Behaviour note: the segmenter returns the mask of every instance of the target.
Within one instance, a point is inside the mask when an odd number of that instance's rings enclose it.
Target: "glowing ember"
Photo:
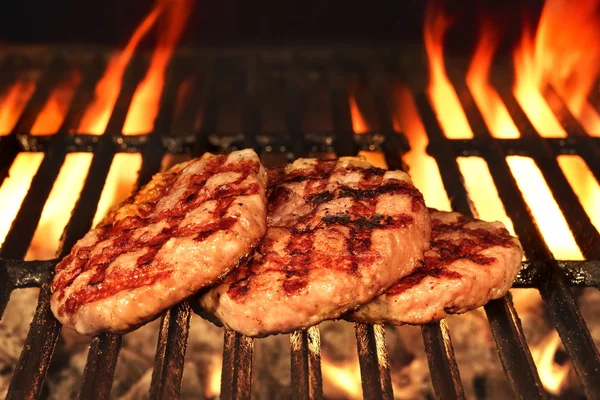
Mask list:
[[[93,222],[93,227],[106,215],[111,208],[115,206],[131,194],[135,186],[139,169],[141,165],[141,154],[119,153],[115,156],[108,174],[106,180],[100,199],[96,213]]]
[[[78,131],[81,132],[99,135],[104,133],[119,93],[124,72],[132,57],[137,46],[142,39],[150,30],[161,13],[165,5],[165,1],[158,1],[155,6],[137,28],[123,51],[111,58],[103,77],[98,83],[95,90],[95,98],[93,102],[87,109],[78,127]]]
[[[404,155],[404,161],[409,167],[409,173],[415,185],[422,193],[428,206],[441,210],[449,211],[451,209],[449,200],[444,188],[436,161],[430,156],[426,154],[426,149],[428,141],[424,126],[421,121],[413,98],[409,90],[405,87],[397,87],[395,94],[395,100],[397,111],[396,125],[395,130],[404,132],[407,136],[411,150]]]
[[[499,138],[518,138],[520,134],[496,90],[490,85],[488,79],[494,53],[498,42],[496,31],[489,27],[482,32],[467,74],[466,81],[469,88],[487,126],[493,136]]]
[[[17,81],[8,91],[0,96],[0,135],[5,135],[11,132],[32,94],[35,89],[36,85],[34,81],[26,78],[22,78]]]
[[[571,363],[569,361],[562,365],[555,363],[555,355],[560,344],[560,338],[556,331],[552,331],[550,334],[534,347],[530,350],[537,368],[543,386],[553,395],[559,395],[562,387],[568,375]]]
[[[354,95],[350,93],[349,97],[349,101],[352,123],[354,133],[361,134],[369,132],[369,127],[358,106]]]
[[[456,93],[448,79],[444,64],[443,39],[445,34],[451,23],[451,19],[437,6],[435,2],[431,2],[426,12],[425,18],[424,37],[427,54],[429,60],[430,78],[428,92],[442,129],[447,137],[455,139],[468,139],[473,137],[473,133],[468,123]]]
[[[600,231],[600,187],[586,163],[579,156],[562,155],[557,158],[560,166],[566,176],[568,181],[577,195],[581,203],[597,230]]]
[[[556,258],[561,259],[581,260],[583,257],[580,250],[574,240],[573,236],[540,171],[531,158],[516,156],[508,156],[507,161],[521,191],[539,227],[544,238],[550,249]]]
[[[59,245],[60,238],[67,223],[81,191],[92,159],[92,153],[72,153],[68,154],[46,202],[37,228],[25,258],[26,260],[39,259],[50,259],[56,256]]]
[[[515,94],[541,134],[551,136],[565,136],[562,129],[557,130],[556,121],[548,110],[539,93],[547,85],[552,84],[564,100],[571,112],[577,117],[588,132],[593,135],[600,135],[600,116],[587,102],[587,98],[597,79],[600,66],[600,5],[597,0],[585,0],[574,2],[559,0],[547,0],[544,5],[536,31],[532,33],[530,29],[526,29],[520,48],[515,52],[515,65],[517,80],[515,88]]]
[[[57,132],[63,122],[77,87],[80,83],[81,79],[81,75],[75,72],[67,79],[56,86],[52,91],[46,103],[38,115],[31,129],[31,133],[35,135],[49,135]]]
[[[350,399],[362,399],[362,394],[360,368],[357,360],[341,362],[335,362],[331,360],[322,353],[321,363],[323,382],[323,390],[326,397],[338,397]]]
[[[148,73],[135,92],[123,129],[123,134],[143,134],[151,131],[153,127],[155,118],[158,112],[160,96],[164,85],[164,77],[166,68],[176,45],[179,41],[193,5],[192,0],[177,0],[175,1],[167,1],[168,6],[164,14],[165,22],[160,31],[157,45],[152,57]]]
[[[14,219],[29,188],[32,179],[38,169],[43,157],[43,153],[19,153],[9,170],[9,174],[0,187],[0,210],[2,210],[2,217],[0,220],[0,243],[3,243]]]
[[[506,214],[504,207],[501,201],[485,160],[479,157],[459,157],[458,160],[459,167],[464,178],[470,199],[473,201],[479,218],[488,221],[500,221],[505,225],[511,234],[515,234],[512,221]]]
[[[208,369],[207,378],[205,386],[204,393],[205,398],[218,398],[220,394],[221,379],[222,369],[222,357],[219,355],[215,355],[211,360],[210,365]]]

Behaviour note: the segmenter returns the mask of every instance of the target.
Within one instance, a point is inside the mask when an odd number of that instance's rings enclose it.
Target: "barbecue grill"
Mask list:
[[[107,63],[104,53],[86,51],[80,84],[58,133],[41,137],[28,133],[50,92],[73,64],[71,51],[40,50],[43,57],[8,48],[0,62],[0,89],[12,83],[21,70],[36,69],[42,72],[35,90],[11,134],[0,138],[0,181],[4,180],[12,163],[20,152],[44,152],[44,157],[0,251],[0,317],[13,290],[29,287],[41,287],[37,309],[8,391],[8,399],[39,398],[61,327],[49,310],[50,285],[56,261],[23,261],[45,203],[68,152],[92,152],[93,158],[85,183],[63,236],[59,258],[65,256],[77,240],[89,230],[115,153],[141,153],[142,164],[136,185],[144,185],[160,168],[165,154],[190,154],[196,157],[207,151],[223,152],[250,147],[255,149],[268,166],[316,153],[348,157],[361,150],[382,151],[390,168],[405,168],[401,157],[408,149],[407,139],[394,128],[390,88],[399,81],[410,87],[429,139],[428,153],[436,159],[452,208],[469,216],[474,213],[456,158],[478,156],[486,161],[503,204],[524,247],[527,259],[514,287],[538,288],[588,398],[600,397],[600,357],[576,303],[571,287],[600,287],[600,237],[555,159],[560,154],[577,154],[586,162],[596,179],[600,181],[600,138],[589,137],[550,87],[545,94],[569,133],[566,139],[543,139],[536,131],[500,74],[496,87],[522,135],[519,139],[493,139],[465,83],[464,70],[456,68],[451,78],[475,136],[468,140],[450,140],[443,134],[425,87],[425,64],[415,67],[394,46],[348,47],[338,45],[276,48],[204,49],[200,52],[179,51],[170,62],[153,132],[135,137],[121,134],[127,111],[137,86],[148,68],[148,60],[142,53],[135,56],[125,72],[123,83],[104,135],[74,133]],[[582,252],[587,261],[560,261],[553,258],[506,162],[506,156],[516,154],[531,157],[539,167]],[[517,398],[546,398],[510,295],[484,306],[507,380]],[[162,315],[149,397],[157,399],[179,397],[191,315],[190,307],[185,301]],[[356,324],[355,329],[364,398],[372,399],[393,399],[384,326]],[[443,321],[421,327],[436,398],[464,398],[464,393],[447,323]],[[295,399],[323,398],[319,326],[290,334],[292,384]],[[251,398],[254,340],[225,329],[221,386],[222,399]],[[108,398],[123,337],[105,333],[91,340],[80,398]],[[348,100],[349,81],[357,78],[367,87],[379,128],[360,135],[354,132]],[[309,93],[305,82],[317,78],[327,89],[328,106],[325,111],[331,122],[331,131],[317,132],[305,128]],[[221,89],[224,80],[238,89],[240,131],[220,132],[219,118],[228,100]],[[267,88],[280,84],[283,95],[280,102],[284,131],[265,132],[264,126],[274,102]],[[185,77],[195,74],[200,77],[175,121],[173,117],[177,92]],[[600,111],[600,97],[592,96],[589,101]],[[175,124],[183,134],[171,133]]]

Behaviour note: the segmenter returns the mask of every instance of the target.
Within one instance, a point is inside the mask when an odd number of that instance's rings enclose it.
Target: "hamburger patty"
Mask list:
[[[486,222],[464,216],[458,213],[432,210],[431,214],[432,226],[431,247],[425,254],[421,267],[411,274],[401,279],[382,295],[349,315],[345,316],[347,320],[366,323],[423,324],[443,319],[448,313],[457,314],[466,312],[484,305],[490,300],[500,298],[507,293],[520,269],[523,252],[520,242],[509,234],[501,222]]]
[[[225,155],[206,154],[202,157],[176,166],[166,172],[155,175],[151,182],[112,211],[92,230],[76,243],[70,254],[57,265],[52,288],[51,309],[59,321],[83,334],[97,334],[101,332],[125,332],[154,318],[164,310],[186,298],[201,289],[213,284],[232,269],[259,242],[266,230],[266,174],[253,150],[244,150]]]
[[[200,296],[199,303],[204,315],[248,336],[264,336],[276,333],[284,333],[311,326],[327,319],[333,319],[369,301],[381,293],[400,278],[412,272],[422,257],[430,236],[430,218],[421,194],[413,185],[407,174],[399,171],[387,171],[377,168],[360,158],[345,157],[335,161],[321,161],[314,159],[300,159],[280,170],[272,171],[269,180],[269,197],[266,236],[252,256],[226,277],[223,283]]]

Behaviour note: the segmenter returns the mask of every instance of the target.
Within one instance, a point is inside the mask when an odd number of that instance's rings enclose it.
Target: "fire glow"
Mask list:
[[[565,137],[567,133],[550,110],[544,97],[544,90],[551,84],[589,135],[600,135],[600,115],[586,100],[597,78],[600,59],[600,21],[596,15],[597,2],[588,0],[570,4],[569,13],[562,9],[568,3],[551,0],[546,3],[536,31],[525,30],[521,43],[514,55],[516,81],[513,94],[541,136]],[[141,40],[156,26],[160,27],[158,40],[147,73],[134,94],[123,129],[123,134],[144,134],[152,131],[165,81],[165,72],[190,13],[191,1],[158,1],[134,33],[124,50],[109,61],[106,72],[95,88],[95,99],[85,112],[77,130],[83,133],[104,134],[119,93],[124,74]],[[470,139],[474,135],[444,66],[443,38],[452,20],[439,9],[429,8],[427,15],[424,36],[430,64],[430,79],[427,91],[445,135],[452,139]],[[75,153],[67,156],[44,209],[26,259],[52,258],[58,248],[60,237],[86,179],[93,155]],[[510,156],[507,162],[554,255],[562,259],[581,259],[582,255],[541,173],[531,158]],[[420,188],[429,206],[444,210],[451,209],[435,160],[426,153],[428,139],[410,91],[405,87],[397,87],[394,94],[397,129],[407,135],[411,149],[404,157],[416,186]],[[521,135],[497,92],[488,81],[494,54],[499,38],[497,32],[484,26],[467,74],[466,82],[490,132],[495,138],[514,139]],[[484,158],[462,157],[457,160],[468,190],[480,218],[503,221],[513,233],[513,226],[501,202]],[[40,153],[18,154],[0,190],[0,207],[5,216],[0,224],[0,241],[4,239],[43,157]],[[94,220],[94,225],[116,204],[133,190],[141,162],[140,154],[117,154],[110,169]],[[567,155],[558,157],[559,164],[596,227],[600,229],[600,187],[582,159]],[[64,85],[55,88],[33,125],[32,134],[48,134],[56,132],[62,124],[81,78],[74,74]],[[331,385],[333,392],[351,398],[360,397],[362,392],[358,362],[336,363],[323,356],[322,370],[326,385]],[[0,135],[11,131],[35,89],[35,81],[21,78],[0,97]],[[553,367],[553,357],[560,339],[554,334],[532,351],[545,387],[554,394],[558,393],[568,371],[568,366]],[[348,98],[354,133],[368,133],[371,129],[353,94]],[[218,395],[220,388],[221,358],[214,358],[205,395],[211,397]],[[381,167],[387,165],[381,153],[361,152],[368,160]],[[159,26],[163,15],[165,26]]]

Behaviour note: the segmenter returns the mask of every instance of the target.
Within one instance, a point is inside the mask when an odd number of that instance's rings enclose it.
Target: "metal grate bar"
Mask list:
[[[509,294],[505,298],[491,301],[484,307],[505,373],[514,393],[525,398],[542,398],[544,393],[542,385],[524,336],[521,324]],[[475,136],[487,144],[487,148],[491,149],[495,147],[491,142],[491,136],[486,125],[464,80],[455,78],[455,85],[462,107],[466,114]],[[473,216],[471,210],[457,210],[463,213]],[[443,141],[443,135],[437,135],[435,139]],[[450,153],[442,158],[453,157]],[[454,184],[462,185],[461,181]]]
[[[354,135],[349,102],[349,98],[343,73],[338,65],[330,67],[329,74],[329,82],[331,90],[330,95],[331,99],[332,121],[335,134],[334,146],[337,156],[356,156],[358,149],[354,139]]]
[[[192,149],[192,156],[196,157],[207,151],[209,142],[208,141],[209,134],[216,131],[218,118],[219,106],[215,76],[219,68],[219,66],[216,61],[212,60],[204,82],[202,88],[197,88],[195,93],[199,93],[189,102],[202,110],[202,120],[195,137],[196,139]]]
[[[60,325],[50,310],[50,300],[51,292],[49,284],[44,284],[41,289],[37,309],[24,346],[9,386],[7,396],[7,400],[16,400],[36,398],[40,397],[44,380],[60,331]]]
[[[10,297],[13,288],[6,268],[4,262],[0,262],[0,322],[2,318]]]
[[[484,306],[492,334],[498,350],[506,376],[514,394],[520,398],[525,399],[545,398],[544,390],[527,344],[520,321],[513,304],[511,295],[509,292],[504,298],[491,301]]]
[[[259,154],[260,150],[257,144],[256,137],[260,132],[261,128],[261,116],[258,104],[259,91],[258,84],[260,76],[258,56],[253,55],[248,57],[245,79],[245,89],[242,113],[243,111],[244,146],[247,148],[254,148]]]
[[[444,145],[435,140],[436,134],[439,139],[442,134],[435,114],[425,93],[420,91],[415,99],[418,110],[422,117],[425,128],[429,135],[433,134],[429,148],[429,152],[436,158],[447,194],[451,201],[452,208],[456,210],[470,210],[470,205],[465,187],[462,183],[462,178],[454,157],[444,157]],[[457,369],[456,361],[453,357],[453,349],[446,349],[446,345],[452,346],[450,342],[446,343],[440,339],[445,326],[431,325],[423,329],[423,336],[427,346],[432,346],[427,353],[432,379],[436,379],[434,386],[444,388],[442,392],[454,393],[457,397],[461,397],[463,390],[459,375],[452,372]],[[440,362],[435,360],[446,355],[452,357]]]
[[[301,330],[290,334],[291,358],[291,373],[293,392],[292,397],[297,400],[310,399],[322,399],[323,395],[320,356],[320,331],[318,326],[314,326],[306,330]]]
[[[226,328],[224,335],[224,343],[220,398],[225,400],[236,399],[250,399],[252,386],[252,363],[254,344],[254,339],[247,337]]]
[[[454,352],[449,331],[446,320],[434,323],[430,323],[422,326],[422,331],[433,387],[437,399],[464,399],[465,397],[457,365],[455,359]]]
[[[60,325],[51,313],[49,302],[51,293],[49,284],[44,284],[41,289],[37,309],[22,352],[10,384],[8,396],[14,398],[34,398],[40,395],[43,382],[60,330]],[[18,251],[18,258],[22,258],[26,250],[26,246],[18,245],[11,251]],[[28,245],[31,237],[27,240],[23,240]],[[71,217],[72,222],[78,220]],[[62,252],[60,256],[64,256],[66,252]],[[14,240],[7,237],[7,241]],[[44,204],[40,204],[41,209]],[[72,239],[72,244],[76,241]]]
[[[150,399],[170,399],[179,398],[183,373],[186,349],[189,331],[191,313],[189,304],[184,302],[173,307],[162,317],[157,349],[153,370],[152,380],[150,390]]]
[[[94,153],[93,159],[78,203],[73,214],[72,220],[81,222],[72,228],[79,230],[72,237],[80,238],[90,229],[104,185],[114,157],[114,148],[110,136],[119,133],[125,121],[126,114],[138,83],[141,79],[147,65],[140,60],[134,60],[126,70],[124,80],[106,129],[106,133],[100,137],[100,142]],[[100,341],[97,346],[92,346],[89,351],[80,396],[86,393],[96,393],[106,390],[109,394],[112,384],[112,379],[118,358],[120,347],[115,345],[121,341],[120,337],[107,341]],[[112,378],[106,381],[98,381],[87,374],[99,374]],[[74,243],[70,243],[65,240],[65,248],[70,250]],[[79,213],[83,214],[80,219],[74,219]],[[71,227],[71,222],[67,229],[67,233]]]
[[[599,183],[600,181],[600,150],[596,144],[595,138],[588,135],[578,121],[571,113],[561,98],[556,92],[550,84],[544,92],[545,97],[554,114],[560,119],[563,126],[565,126],[570,141],[576,141],[575,145],[577,154],[583,158]]]
[[[186,301],[173,307],[162,317],[149,397],[155,399],[170,398],[178,398],[180,393],[190,321],[190,307]],[[183,75],[183,71],[175,65],[167,70],[166,84],[161,95],[160,108],[147,144],[142,153],[142,167],[138,175],[137,187],[147,184],[153,174],[159,171],[164,151],[159,132],[167,131],[171,124],[174,111],[178,86],[182,81],[178,78]]]
[[[563,278],[555,267],[554,261],[549,261],[546,268],[539,271],[539,276],[541,281],[540,292],[548,305],[553,322],[557,329],[582,381],[586,393],[597,391],[598,382],[593,382],[591,378],[593,370],[600,370],[598,354],[583,320],[579,313],[574,299]],[[485,156],[496,187],[507,213],[513,222],[516,231],[522,241],[528,258],[534,260],[553,260],[552,256],[543,239],[504,158],[491,153]],[[501,93],[502,98],[513,120],[520,126],[519,121],[512,109],[518,105],[511,93]],[[566,297],[555,297],[564,295]]]
[[[370,77],[373,83],[374,89],[374,102],[376,109],[377,115],[381,125],[382,132],[385,136],[385,141],[382,148],[389,169],[407,170],[401,157],[403,153],[409,150],[409,146],[406,137],[400,133],[395,131],[393,120],[393,114],[391,110],[394,103],[390,96],[388,84],[389,80],[383,66],[378,65],[370,70]]]
[[[533,158],[543,175],[572,232],[575,239],[585,257],[595,259],[600,259],[600,236],[585,211],[554,157],[544,141],[538,135],[533,126],[512,94],[504,91],[502,97],[511,116],[516,121],[522,122],[517,125],[524,137],[531,140],[531,146],[534,152]]]
[[[385,339],[385,329],[383,325],[371,325],[356,323],[355,328],[362,384],[363,394],[364,398],[369,399],[382,399],[391,400],[394,398],[388,359],[388,354]]]
[[[249,399],[251,394],[253,365],[252,360],[254,344],[254,339],[245,336],[227,329],[224,335],[223,366],[221,380],[221,399]],[[256,136],[260,130],[260,112],[256,100],[258,65],[257,57],[250,57],[246,75],[246,84],[244,97],[243,110],[244,145],[255,149],[260,154],[256,141]],[[208,105],[217,106],[218,102],[209,100]]]
[[[41,164],[32,181],[29,189],[21,205],[4,243],[2,257],[16,259],[24,257],[37,227],[42,212],[52,188],[62,167],[67,151],[65,144],[66,130],[75,126],[66,124],[73,121],[65,121],[61,130],[51,138],[50,147],[45,154]],[[94,62],[86,75],[86,79],[77,91],[74,100],[80,100],[82,94],[92,89],[99,78],[104,65],[100,62]],[[72,115],[77,114],[84,110],[88,103],[81,101],[73,101],[66,118]]]
[[[383,338],[383,331],[370,325],[355,324],[355,330],[363,390],[365,398],[393,398],[390,372],[387,357],[387,352]],[[335,135],[334,148],[338,156],[356,155],[358,148],[356,144],[353,128],[347,90],[343,76],[337,65],[330,68],[329,72],[331,93],[332,118]]]
[[[18,132],[28,132],[33,125],[37,116],[47,99],[53,86],[58,83],[65,69],[65,61],[61,58],[55,58],[50,66],[36,87],[35,91],[22,112],[11,133],[0,140],[0,186],[8,174],[8,167],[12,164],[20,149],[17,136]]]
[[[303,123],[306,112],[307,96],[306,92],[302,89],[302,85],[300,77],[301,71],[299,67],[294,63],[292,67],[288,68],[286,80],[287,87],[285,100],[286,104],[285,118],[286,126],[289,136],[290,146],[292,151],[296,157],[306,157],[308,153],[308,148],[303,129]]]
[[[79,395],[79,399],[109,399],[114,373],[116,366],[116,362],[114,362],[118,357],[122,342],[122,336],[106,333],[94,338],[91,343],[86,364],[84,370],[82,388]]]
[[[2,64],[0,67],[0,92],[9,87],[9,85],[13,84],[17,76],[18,70],[17,66],[16,57],[6,57],[2,60]]]

